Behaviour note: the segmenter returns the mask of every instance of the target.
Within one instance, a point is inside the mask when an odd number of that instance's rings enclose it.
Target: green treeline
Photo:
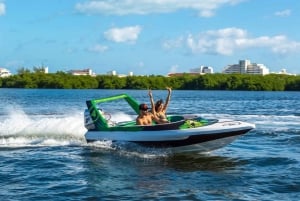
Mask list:
[[[300,91],[300,76],[270,74],[265,76],[257,75],[233,74],[209,74],[196,76],[187,74],[182,76],[174,77],[168,77],[152,75],[148,76],[135,76],[121,77],[105,75],[99,75],[95,77],[87,76],[76,76],[67,74],[62,72],[58,72],[53,74],[47,74],[40,72],[32,73],[28,72],[23,73],[4,78],[0,78],[0,88],[35,88],[68,89],[150,89],[165,89],[165,86],[169,86],[174,89],[185,90],[240,90],[263,91]]]

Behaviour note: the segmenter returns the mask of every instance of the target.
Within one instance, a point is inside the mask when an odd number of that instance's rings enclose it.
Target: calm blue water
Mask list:
[[[193,155],[175,156],[165,151],[146,149],[129,145],[112,145],[108,142],[101,142],[94,144],[87,144],[84,139],[83,111],[86,107],[85,100],[92,98],[101,97],[123,93],[128,93],[141,102],[148,102],[147,91],[103,90],[44,90],[0,89],[0,200],[64,200],[225,200],[300,200],[300,92],[243,92],[221,91],[174,91],[168,111],[169,114],[177,113],[184,114],[188,113],[199,114],[209,118],[226,118],[239,120],[255,123],[257,128],[228,146],[222,149],[202,155]],[[127,110],[125,103],[119,103],[109,108],[115,120],[126,120],[134,118],[133,113],[126,114]],[[154,99],[165,98],[167,91],[153,91]]]

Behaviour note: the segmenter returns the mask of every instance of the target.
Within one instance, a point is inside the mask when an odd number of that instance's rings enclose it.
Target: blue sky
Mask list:
[[[8,68],[13,73],[22,67],[31,69],[35,66],[48,66],[51,72],[90,68],[98,74],[104,74],[114,69],[121,74],[132,72],[136,75],[143,75],[148,74],[163,75],[176,72],[186,72],[201,65],[213,67],[215,72],[220,72],[229,64],[234,64],[243,59],[248,59],[252,62],[265,64],[273,72],[277,72],[284,68],[290,73],[300,74],[300,30],[299,26],[300,16],[300,1],[294,0],[279,0],[275,1],[257,0],[127,0],[0,0],[0,67]]]

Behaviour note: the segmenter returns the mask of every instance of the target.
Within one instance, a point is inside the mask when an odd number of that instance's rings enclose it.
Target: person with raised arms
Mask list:
[[[139,105],[139,114],[137,118],[136,119],[136,124],[139,125],[152,125],[153,120],[156,123],[162,123],[160,119],[158,118],[152,113],[148,111],[148,107],[147,104],[143,103]]]
[[[162,99],[158,100],[154,105],[154,102],[153,97],[151,89],[149,90],[148,94],[150,98],[151,107],[152,107],[151,111],[159,120],[159,121],[155,123],[169,123],[168,119],[167,118],[166,111],[169,104],[172,90],[170,87],[166,87],[166,88],[168,91],[168,95],[167,95],[165,103],[164,103]]]

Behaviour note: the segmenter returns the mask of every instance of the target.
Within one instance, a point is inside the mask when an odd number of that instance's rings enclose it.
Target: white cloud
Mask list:
[[[137,1],[127,0],[121,0],[123,1],[115,0],[105,1],[101,0],[97,1],[93,0],[91,1],[87,1],[83,3],[78,3],[75,5],[75,9],[82,13],[93,14],[112,14],[119,15],[136,14],[143,15],[153,13],[167,13],[174,12],[178,10],[189,9],[194,10],[198,12],[200,16],[207,17],[213,16],[215,11],[220,7],[226,5],[233,5],[241,2],[246,0],[151,0],[141,0]]]
[[[130,27],[118,28],[114,28],[110,29],[104,33],[105,38],[108,40],[110,40],[118,43],[123,42],[135,42],[138,38],[139,35],[141,31],[141,27],[139,26],[128,26]]]
[[[286,17],[291,15],[291,10],[287,9],[285,10],[275,12],[275,15],[281,17]]]
[[[0,2],[0,16],[5,14],[5,10],[6,12],[5,8],[5,4]]]
[[[88,51],[93,52],[94,52],[100,53],[105,51],[109,48],[108,47],[103,45],[97,44],[92,47],[88,48]]]
[[[282,35],[272,36],[274,37],[267,36],[253,37],[255,38],[250,37],[246,30],[241,29],[237,28],[225,28],[227,29],[213,30],[203,32],[197,35],[197,36],[190,34],[186,36],[184,42],[181,43],[181,47],[185,46],[189,49],[194,53],[214,54],[227,55],[232,55],[234,52],[251,48],[267,48],[274,52],[283,54],[291,52],[300,52],[300,42],[294,41],[289,40],[286,36]],[[166,42],[169,44],[168,48],[177,48],[180,46],[178,44],[171,46],[172,42]]]
[[[239,40],[241,40],[245,39],[247,34],[245,30],[234,28],[227,28],[225,29],[216,30],[212,31],[209,31],[201,33],[197,36],[189,35],[186,40],[187,45],[192,51],[193,52],[197,52],[214,54],[231,55],[236,47],[237,49],[239,45],[237,44]]]

